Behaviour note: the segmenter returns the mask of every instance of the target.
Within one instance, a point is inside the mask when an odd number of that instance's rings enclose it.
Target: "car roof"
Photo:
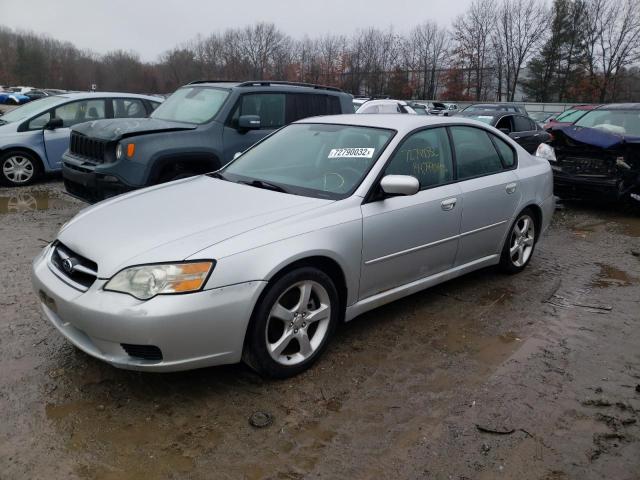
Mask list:
[[[308,93],[312,92],[317,93],[340,95],[347,95],[351,98],[351,95],[335,87],[305,83],[295,82],[260,80],[239,82],[237,81],[223,81],[215,80],[209,81],[204,80],[200,81],[194,81],[179,88],[198,86],[205,86],[225,89],[230,90],[237,88],[249,92],[271,90],[293,92],[298,92],[302,91]]]
[[[152,101],[160,102],[163,100],[161,98],[148,95],[135,94],[131,93],[117,92],[78,92],[74,93],[62,93],[54,96],[60,97],[67,98],[71,100],[84,99],[89,99],[98,97],[101,98],[133,98],[146,99]]]
[[[387,105],[392,104],[396,105],[399,104],[404,106],[408,105],[406,101],[401,100],[385,99],[378,99],[374,100],[370,100],[364,103],[368,106],[373,105]]]
[[[596,108],[606,110],[640,110],[640,103],[618,103],[620,104],[615,104],[601,105]]]
[[[450,117],[395,114],[370,115],[354,114],[344,114],[331,116],[311,117],[297,121],[296,124],[315,123],[358,126],[389,129],[396,130],[400,133],[407,133],[418,128],[441,125],[450,125],[455,124],[481,126],[487,127],[487,125],[477,121],[463,117]]]
[[[502,116],[519,114],[518,112],[502,110],[475,110],[473,111],[466,111],[460,112],[455,114],[455,116],[488,116],[495,117]]]

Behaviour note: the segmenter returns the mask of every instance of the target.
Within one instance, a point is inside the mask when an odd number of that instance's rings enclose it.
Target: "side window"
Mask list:
[[[466,179],[498,172],[503,170],[502,163],[496,149],[491,141],[487,132],[479,128],[457,126],[451,128],[451,132],[456,155],[457,173],[458,179],[462,180]]]
[[[339,98],[333,95],[313,94],[286,93],[286,123],[290,123],[307,117],[326,115],[333,115],[342,113]]]
[[[536,130],[532,123],[529,119],[523,116],[517,115],[519,116],[514,116],[515,127],[514,131],[519,132],[529,131]]]
[[[493,134],[491,137],[494,143],[502,158],[505,168],[510,168],[514,166],[516,161],[515,154],[514,150],[504,141]]]
[[[44,128],[44,127],[50,119],[51,117],[51,112],[47,112],[37,117],[36,117],[29,122],[28,127],[29,130],[36,130]]]
[[[114,118],[143,118],[147,116],[146,110],[142,101],[138,99],[112,99]]]
[[[106,118],[105,117],[105,101],[101,99],[88,100],[73,102],[64,105],[55,109],[54,116],[63,120],[63,127],[70,127],[78,123]]]
[[[158,102],[150,101],[149,104],[151,108],[151,112],[158,108],[158,106],[161,104]]]
[[[501,118],[496,125],[496,128],[500,130],[501,129],[507,129],[510,133],[514,131],[513,127],[512,116],[508,115]]]
[[[234,111],[231,118],[231,126],[237,128],[239,117],[243,115],[256,115],[260,116],[261,124],[261,128],[266,129],[275,129],[285,125],[285,94],[273,93],[265,94],[246,94],[241,96],[239,102]]]
[[[406,138],[394,155],[386,169],[384,174],[399,175],[410,175],[419,179],[421,189],[427,188],[450,182],[453,178],[453,169],[452,154],[446,128],[434,128],[415,133]]]

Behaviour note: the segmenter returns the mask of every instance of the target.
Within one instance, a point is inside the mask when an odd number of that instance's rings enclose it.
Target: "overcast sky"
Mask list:
[[[60,40],[70,41],[80,48],[87,48],[100,53],[118,49],[133,50],[139,53],[144,61],[156,60],[159,54],[176,45],[193,38],[199,33],[204,35],[230,27],[239,27],[259,21],[273,22],[292,37],[317,36],[331,32],[347,35],[362,27],[375,26],[381,28],[392,26],[400,33],[425,20],[432,19],[446,26],[470,4],[471,0],[229,0],[221,1],[205,0],[0,0],[0,24],[16,29],[29,30],[50,35]]]

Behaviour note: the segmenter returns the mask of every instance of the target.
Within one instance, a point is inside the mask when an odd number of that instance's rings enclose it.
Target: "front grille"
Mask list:
[[[122,347],[129,356],[138,358],[146,360],[157,361],[161,361],[163,358],[161,350],[157,346],[149,345],[120,344]]]
[[[106,141],[88,137],[73,131],[72,130],[70,140],[70,152],[77,156],[83,157],[102,163],[104,160],[106,147],[108,142]]]
[[[615,175],[615,167],[612,161],[606,158],[574,157],[564,157],[561,164],[563,172],[579,175],[583,175],[587,176],[594,175],[602,176]]]
[[[97,277],[97,270],[98,268],[96,263],[74,252],[60,242],[56,242],[53,247],[53,251],[51,257],[51,262],[59,273],[61,275],[72,282],[76,285],[86,290],[94,283]]]

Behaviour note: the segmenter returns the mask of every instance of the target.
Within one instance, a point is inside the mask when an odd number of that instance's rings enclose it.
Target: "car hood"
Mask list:
[[[562,137],[567,146],[580,148],[584,145],[604,149],[610,149],[615,148],[623,144],[636,144],[640,143],[640,137],[636,136],[625,135],[596,128],[591,128],[572,125],[563,127],[556,124],[553,128],[554,135]]]
[[[84,123],[74,126],[73,130],[86,136],[103,140],[112,141],[136,135],[185,130],[191,130],[197,128],[197,125],[179,122],[175,122],[158,119],[148,118],[140,119],[110,119],[93,121]]]
[[[58,240],[76,252],[96,262],[99,278],[108,278],[127,266],[151,263],[177,261],[183,260],[203,249],[255,229],[326,205],[333,201],[286,194],[229,182],[205,176],[198,176],[133,192],[97,204],[84,210],[68,223],[59,233]]]

